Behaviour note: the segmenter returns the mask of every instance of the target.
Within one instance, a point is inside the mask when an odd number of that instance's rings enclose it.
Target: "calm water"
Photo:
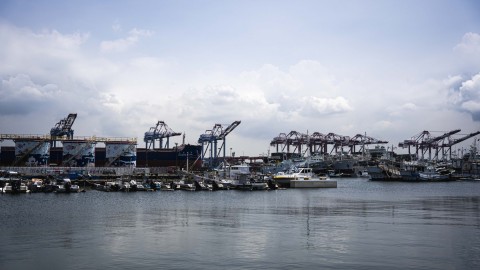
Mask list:
[[[0,269],[255,269],[264,268],[273,269],[480,269],[480,182],[420,183],[389,183],[373,182],[363,179],[338,179],[338,189],[287,190],[250,192],[233,191],[195,192],[176,191],[171,192],[105,193],[97,191],[75,194],[46,194],[0,195]]]

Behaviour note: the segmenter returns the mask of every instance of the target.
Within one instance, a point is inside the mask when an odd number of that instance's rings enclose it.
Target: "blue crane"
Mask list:
[[[75,113],[70,113],[67,117],[61,120],[51,129],[50,134],[52,142],[53,147],[55,147],[57,138],[66,136],[67,139],[73,139],[74,130],[72,130],[72,127],[74,123],[77,116],[77,114]]]
[[[159,148],[161,149],[165,148],[169,148],[169,138],[173,136],[177,136],[183,134],[175,132],[170,128],[168,126],[164,121],[158,121],[155,127],[151,127],[144,135],[144,141],[146,144],[146,149],[155,149],[155,141],[159,140]],[[163,139],[167,139],[166,140],[165,146],[163,143]]]
[[[228,126],[220,124],[215,124],[213,129],[204,131],[206,133],[200,135],[198,141],[202,146],[202,154],[201,156],[203,163],[213,166],[217,165],[220,154],[223,149],[223,160],[226,156],[226,136],[234,130],[242,121],[235,121]],[[209,162],[205,162],[205,156],[208,150],[210,153]],[[222,142],[217,152],[218,142],[218,140]]]

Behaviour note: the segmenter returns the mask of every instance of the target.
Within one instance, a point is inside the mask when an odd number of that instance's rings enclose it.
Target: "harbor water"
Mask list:
[[[32,194],[0,194],[0,270],[25,269],[333,269],[480,269],[480,181],[467,181],[427,183],[376,182],[359,178],[338,179],[338,189],[293,189],[269,191],[210,191],[194,192],[182,191],[132,192],[128,193],[91,191],[73,194],[38,193]]]

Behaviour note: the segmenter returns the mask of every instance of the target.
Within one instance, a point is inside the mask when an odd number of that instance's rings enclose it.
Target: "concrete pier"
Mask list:
[[[333,180],[316,180],[312,179],[310,180],[290,180],[290,187],[293,188],[336,188],[337,186],[337,181]]]

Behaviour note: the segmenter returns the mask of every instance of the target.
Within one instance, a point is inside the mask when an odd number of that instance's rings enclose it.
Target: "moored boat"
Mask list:
[[[57,184],[55,190],[56,193],[76,193],[80,191],[79,185],[73,184],[69,178],[65,178],[57,182]]]
[[[337,187],[337,182],[333,180],[328,179],[328,177],[324,176],[318,176],[313,173],[312,168],[300,168],[294,171],[276,173],[273,177],[273,180],[281,187],[291,187],[295,188],[306,187]]]

